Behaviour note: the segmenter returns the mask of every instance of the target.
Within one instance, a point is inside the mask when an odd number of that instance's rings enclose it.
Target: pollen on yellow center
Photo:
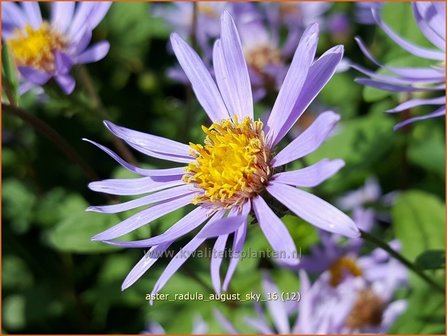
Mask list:
[[[348,272],[355,277],[362,276],[363,272],[361,268],[359,267],[354,259],[346,256],[343,256],[331,265],[329,269],[330,275],[330,282],[331,286],[335,287],[339,285],[343,278],[344,272]]]
[[[55,66],[55,52],[59,50],[64,50],[68,44],[67,40],[63,35],[51,28],[49,24],[45,22],[36,29],[29,25],[15,31],[12,36],[7,42],[17,65],[18,66],[26,66],[45,71],[53,71]]]
[[[270,152],[265,142],[262,122],[252,120],[246,116],[240,124],[237,120],[225,120],[220,123],[214,123],[208,128],[202,125],[202,129],[206,135],[203,145],[190,143],[191,152],[197,159],[189,164],[183,177],[184,181],[202,189],[205,192],[194,200],[194,204],[203,203],[217,207],[230,208],[237,206],[241,206],[246,199],[250,198],[263,191],[272,171],[269,166]]]

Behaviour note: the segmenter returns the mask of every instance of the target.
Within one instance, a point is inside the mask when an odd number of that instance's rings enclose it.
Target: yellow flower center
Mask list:
[[[206,135],[203,145],[190,143],[191,153],[197,158],[186,167],[186,173],[183,178],[185,182],[193,184],[205,192],[194,200],[194,204],[204,203],[214,207],[229,208],[242,205],[244,201],[262,192],[271,174],[269,163],[270,159],[270,151],[266,144],[263,129],[263,123],[259,121],[254,121],[247,117],[240,123],[236,120],[225,120],[220,123],[214,123],[208,128],[202,125],[202,129]]]
[[[355,260],[347,256],[343,256],[335,262],[332,265],[329,269],[330,275],[330,284],[334,287],[338,286],[342,280],[345,272],[351,273],[350,274],[355,277],[362,276],[363,273],[361,269],[357,264]]]
[[[35,29],[31,26],[27,25],[22,29],[16,30],[11,38],[7,42],[17,65],[18,66],[26,66],[36,69],[50,72],[54,70],[55,52],[59,50],[64,50],[68,45],[68,41],[63,35],[52,29],[48,23],[44,22],[39,28]]]
[[[261,45],[254,48],[246,51],[245,55],[248,64],[252,67],[258,72],[262,74],[265,66],[269,64],[280,65],[282,61],[280,51],[277,49],[267,45]]]

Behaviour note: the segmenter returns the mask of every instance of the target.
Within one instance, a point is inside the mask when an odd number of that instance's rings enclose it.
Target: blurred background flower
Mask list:
[[[69,73],[73,65],[97,62],[105,57],[110,47],[108,41],[101,41],[89,46],[92,36],[92,31],[101,21],[111,6],[112,2],[91,2],[87,3],[63,2],[55,2],[51,4],[51,16],[49,21],[43,19],[39,4],[35,2],[25,2],[18,4],[11,2],[4,2],[2,6],[2,38],[8,46],[20,73],[21,79],[20,93],[24,93],[35,86],[41,86],[47,83],[53,77],[66,94],[72,93],[75,86],[75,81]]]

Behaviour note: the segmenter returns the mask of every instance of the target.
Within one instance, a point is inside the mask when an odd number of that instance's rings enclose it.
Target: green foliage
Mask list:
[[[415,263],[420,269],[424,270],[428,270],[445,269],[445,250],[427,250],[418,256],[415,262]]]
[[[402,243],[402,251],[403,255],[412,260],[425,251],[433,249],[441,249],[445,248],[445,204],[435,196],[425,192],[417,190],[412,190],[399,194],[391,211],[395,234]]]

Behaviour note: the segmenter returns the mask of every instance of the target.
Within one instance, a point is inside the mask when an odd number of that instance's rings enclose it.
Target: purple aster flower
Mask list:
[[[421,98],[415,98],[408,100],[387,112],[394,113],[401,112],[419,106],[438,106],[434,111],[425,115],[410,118],[396,125],[395,130],[416,121],[445,115],[445,31],[446,27],[445,20],[445,2],[413,2],[412,6],[417,23],[420,30],[436,49],[431,49],[415,45],[396,34],[382,19],[377,10],[373,9],[372,12],[377,24],[395,43],[408,52],[416,56],[437,62],[427,68],[406,67],[394,67],[381,64],[373,57],[359,38],[356,39],[362,51],[368,59],[392,75],[388,75],[376,73],[355,64],[351,66],[371,78],[361,78],[356,80],[361,84],[370,86],[379,89],[394,92],[402,92],[410,94],[418,92],[441,95],[439,97]]]
[[[405,310],[407,306],[406,300],[392,300],[396,290],[406,283],[407,277],[406,269],[395,260],[391,258],[383,250],[375,249],[369,257],[363,257],[365,262],[369,261],[368,266],[371,273],[377,272],[377,276],[371,281],[367,280],[363,277],[353,277],[347,278],[336,287],[332,286],[328,281],[329,277],[326,271],[311,285],[305,271],[300,271],[301,287],[301,295],[302,299],[298,305],[298,320],[292,332],[300,334],[318,333],[331,334],[344,334],[363,333],[382,334],[387,332],[396,320]]]
[[[105,147],[97,145],[127,169],[142,176],[135,179],[116,179],[93,182],[89,186],[92,190],[115,195],[128,195],[151,194],[121,204],[90,207],[90,212],[115,213],[151,205],[111,228],[94,236],[94,240],[125,247],[150,249],[124,280],[122,289],[129,287],[148,270],[173,242],[206,223],[196,235],[171,261],[155,285],[152,293],[157,293],[184,262],[206,239],[218,237],[213,248],[218,252],[224,249],[229,237],[233,235],[233,254],[222,286],[220,279],[221,254],[212,256],[211,265],[212,282],[216,291],[226,290],[238,263],[247,232],[249,215],[252,211],[272,248],[284,263],[294,265],[298,263],[296,247],[284,224],[271,209],[265,199],[274,198],[298,216],[322,229],[350,237],[359,237],[359,230],[348,216],[325,201],[296,187],[312,187],[318,185],[341,169],[345,163],[341,160],[324,160],[305,168],[288,172],[277,172],[281,167],[314,151],[324,142],[339,119],[338,115],[332,112],[324,112],[299,136],[275,155],[275,148],[332,76],[343,55],[343,46],[333,47],[316,60],[314,59],[318,41],[318,24],[310,25],[304,33],[272,110],[265,124],[254,120],[250,80],[237,29],[230,14],[226,12],[222,15],[221,36],[214,44],[213,59],[216,81],[212,77],[199,57],[177,33],[171,36],[172,47],[179,62],[191,82],[195,95],[212,122],[211,126],[202,128],[206,136],[203,144],[185,144],[128,129],[106,122],[108,129],[135,149],[152,157],[185,164],[176,168],[149,170],[132,166]],[[120,241],[116,239],[188,204],[198,206],[161,235],[137,241]]]
[[[2,39],[8,45],[19,71],[21,83],[20,92],[25,92],[34,87],[40,87],[46,83],[53,77],[65,93],[69,94],[74,90],[75,81],[69,73],[73,65],[95,62],[105,57],[109,49],[109,42],[101,41],[89,47],[92,35],[92,31],[101,21],[111,6],[111,2],[81,2],[77,4],[73,2],[51,2],[51,13],[49,21],[43,19],[38,2],[2,2]]]
[[[365,257],[372,272],[376,272],[380,275],[370,281],[363,278],[347,278],[336,287],[332,286],[328,280],[327,273],[323,273],[312,285],[305,271],[300,270],[300,289],[296,297],[292,300],[283,299],[282,293],[267,274],[263,275],[263,287],[265,304],[268,314],[264,309],[260,302],[255,302],[254,307],[255,316],[244,317],[244,323],[260,334],[341,334],[364,333],[386,333],[395,321],[404,311],[407,305],[405,300],[392,301],[395,291],[406,282],[407,277],[406,270],[398,262],[386,255],[384,251],[377,249],[370,256]],[[230,334],[240,334],[237,328],[219,311],[215,309],[214,314],[221,327]]]

